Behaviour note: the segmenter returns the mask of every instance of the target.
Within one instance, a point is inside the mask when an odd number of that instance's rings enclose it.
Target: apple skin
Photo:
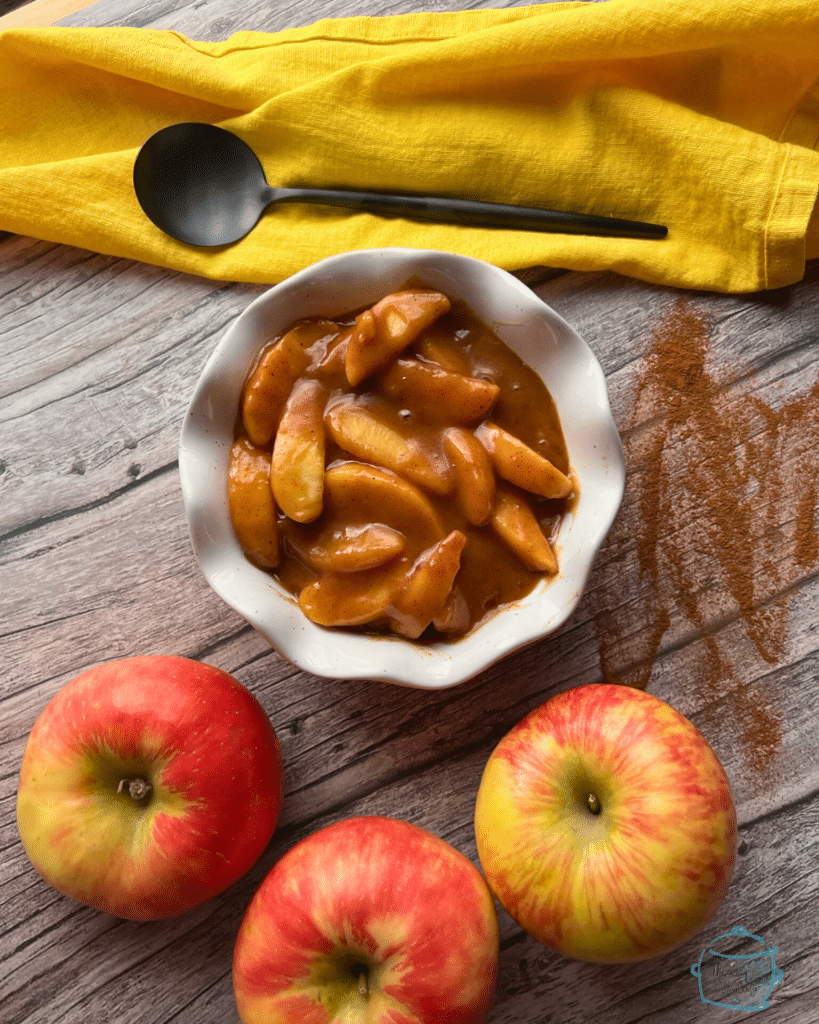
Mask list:
[[[501,904],[527,933],[566,956],[594,962],[633,962],[660,955],[686,942],[712,917],[729,889],[736,858],[737,826],[731,787],[721,764],[701,733],[680,713],[652,694],[620,685],[590,684],[560,693],[531,712],[502,738],[485,766],[476,801],[475,824],[478,853],[486,878]],[[600,800],[595,814],[586,803],[590,792]]]
[[[236,1004],[243,1024],[324,1024],[341,1021],[350,1024],[476,1024],[485,1021],[494,996],[498,964],[498,931],[494,900],[480,872],[466,857],[443,840],[410,823],[388,817],[368,816],[344,819],[309,835],[287,851],[271,870],[252,899],[241,926],[234,952],[233,971]]]
[[[37,871],[59,892],[107,913],[134,920],[152,920],[178,915],[208,900],[235,882],[261,855],[276,828],[283,797],[283,772],[279,743],[269,719],[253,695],[227,673],[189,659],[159,655],[120,659],[88,670],[64,686],[42,711],[29,737],[22,760],[17,799],[18,826],[24,849]],[[145,797],[129,795],[130,782],[141,778],[152,787]]]

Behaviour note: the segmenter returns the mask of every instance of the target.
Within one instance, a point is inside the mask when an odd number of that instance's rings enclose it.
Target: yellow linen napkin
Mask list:
[[[471,254],[511,270],[539,264],[582,270],[610,269],[648,281],[691,288],[741,292],[783,286],[801,279],[818,225],[808,227],[819,189],[819,6],[816,0],[609,0],[603,3],[560,3],[509,9],[324,20],[308,27],[273,33],[241,32],[220,43],[202,43],[165,30],[40,28],[6,30],[0,40],[0,229],[225,280],[274,282],[323,257],[350,249],[406,245]],[[272,185],[348,188],[454,196],[614,216],[668,225],[670,235],[663,241],[587,237],[414,222],[311,205],[283,205],[267,213],[253,232],[235,246],[207,251],[169,240],[144,217],[132,190],[132,167],[141,142],[164,125],[189,120],[214,122],[234,130],[255,149]]]

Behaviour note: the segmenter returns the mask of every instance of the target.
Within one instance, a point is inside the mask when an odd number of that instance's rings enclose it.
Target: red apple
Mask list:
[[[486,763],[476,802],[475,825],[479,857],[491,888],[510,915],[532,936],[567,956],[598,962],[630,962],[660,955],[680,945],[701,929],[724,899],[733,874],[736,850],[736,815],[729,782],[719,761],[699,731],[683,715],[653,695],[624,686],[601,684],[583,686],[561,693],[535,709],[502,739]]]
[[[83,673],[61,689],[40,714],[29,737],[22,761],[17,802],[18,825],[23,845],[36,870],[61,893],[108,913],[137,920],[166,918],[187,911],[227,888],[251,867],[270,840],[279,817],[284,792],[280,746],[270,721],[256,699],[230,675],[216,668],[175,656],[144,656],[109,662]]]
[[[273,867],[252,900],[242,924],[234,951],[234,989],[242,1024],[436,1024],[478,1024],[485,1021],[495,990],[498,955],[497,920],[492,895],[476,867],[448,843],[416,826],[392,818],[368,816],[347,819],[317,831],[291,848]]]

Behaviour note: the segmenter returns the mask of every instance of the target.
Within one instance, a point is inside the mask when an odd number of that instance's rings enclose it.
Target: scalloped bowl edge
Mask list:
[[[212,589],[255,628],[278,653],[302,670],[324,677],[383,680],[411,687],[440,689],[468,680],[512,652],[554,632],[567,620],[579,602],[594,561],[620,507],[626,482],[623,448],[612,416],[603,369],[585,341],[548,305],[512,274],[475,258],[427,250],[389,249],[355,251],[327,258],[265,291],[229,326],[204,367],[184,419],[179,444],[180,482],[195,558]],[[522,600],[497,610],[466,636],[454,641],[423,645],[392,636],[374,636],[318,626],[307,619],[292,596],[245,558],[231,528],[226,486],[230,448],[242,385],[261,344],[303,316],[321,315],[333,318],[371,303],[415,277],[465,303],[542,377],[557,405],[573,469],[579,481],[580,493],[574,509],[563,518],[557,541],[560,570],[556,579],[542,582]]]

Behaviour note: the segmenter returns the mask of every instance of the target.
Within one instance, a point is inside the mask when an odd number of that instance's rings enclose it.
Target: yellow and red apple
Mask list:
[[[736,816],[730,785],[720,761],[697,728],[670,705],[651,694],[623,686],[596,683],[564,691],[535,709],[505,735],[490,756],[481,779],[474,813],[478,855],[488,882],[501,904],[523,929],[548,946],[568,956],[596,962],[630,962],[660,955],[684,943],[704,926],[724,899],[734,871],[736,848]]]
[[[253,695],[226,672],[188,659],[168,656],[144,656],[109,662],[83,673],[61,689],[40,714],[29,737],[22,760],[17,801],[18,826],[23,845],[34,867],[57,890],[83,903],[124,918],[144,920],[174,916],[192,908],[224,890],[248,870],[264,850],[277,825],[283,797],[283,770],[278,740],[266,713]]]
[[[233,969],[235,998],[242,1024],[445,1024],[483,1024],[494,996],[499,950],[497,921],[493,898],[479,870],[449,843],[410,823],[387,817],[366,816],[342,820],[309,835],[286,852],[267,875],[249,905],[236,942]]]

